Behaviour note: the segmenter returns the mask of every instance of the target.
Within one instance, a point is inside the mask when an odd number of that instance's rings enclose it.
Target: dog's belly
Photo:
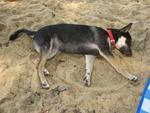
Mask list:
[[[97,51],[95,44],[94,46],[91,44],[85,44],[87,45],[83,44],[77,44],[73,43],[70,43],[66,44],[62,44],[64,45],[59,47],[61,48],[59,50],[63,52],[70,53],[79,54],[83,54],[98,55],[99,54],[98,49]]]
[[[33,46],[35,50],[39,53],[40,53],[40,47],[34,40],[33,42]]]

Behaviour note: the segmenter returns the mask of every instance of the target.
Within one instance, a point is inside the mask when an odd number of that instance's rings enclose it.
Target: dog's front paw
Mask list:
[[[91,81],[89,77],[85,76],[83,79],[84,85],[88,87],[91,85]]]
[[[43,81],[42,84],[42,88],[45,89],[49,89],[50,86],[49,85],[47,81]]]
[[[45,76],[48,76],[50,74],[48,70],[45,68],[44,68],[43,72]]]
[[[129,78],[129,80],[133,82],[137,82],[138,81],[138,77],[133,75],[130,75]]]

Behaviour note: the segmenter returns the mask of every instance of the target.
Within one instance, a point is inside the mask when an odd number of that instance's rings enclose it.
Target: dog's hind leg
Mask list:
[[[46,89],[49,88],[49,85],[44,75],[43,71],[45,70],[45,66],[47,59],[49,59],[55,56],[58,51],[59,50],[53,47],[54,45],[54,43],[52,39],[50,43],[50,48],[49,49],[45,49],[43,48],[42,52],[41,50],[40,61],[38,67],[37,71],[38,69],[38,74],[40,78],[42,86],[42,88]],[[46,70],[48,71],[47,68]]]
[[[41,82],[42,88],[46,88],[44,89],[49,88],[49,85],[45,77],[43,72],[45,64],[48,58],[48,51],[42,51],[40,56],[40,60],[38,65],[37,68],[38,74]]]
[[[85,87],[86,86],[90,86],[91,82],[91,78],[93,67],[94,62],[95,58],[95,56],[91,55],[85,55],[85,61],[86,65],[85,63],[86,67],[86,72],[83,80],[84,82]]]
[[[48,76],[50,74],[48,70],[46,69],[48,68],[44,68],[43,72],[45,76]]]
[[[45,76],[49,75],[49,71],[44,67],[43,73]],[[40,63],[40,57],[37,57],[36,60],[36,62]]]
[[[50,50],[48,54],[48,59],[50,59],[56,55],[58,51],[58,49],[53,48],[50,53]],[[50,74],[46,67],[45,66],[43,72],[45,76],[49,75]],[[39,64],[40,61],[40,58],[39,56],[36,60]]]
[[[117,67],[113,61],[113,60],[110,59],[112,58],[108,58],[99,48],[97,48],[99,52],[100,55],[110,64],[111,64],[111,65],[118,73],[122,75],[127,79],[135,82],[139,80],[138,79],[136,76],[132,75],[126,71],[121,69],[118,68],[120,67]]]
[[[58,50],[59,49],[53,48],[49,51],[48,55],[48,59],[51,59],[52,58],[57,54]],[[46,76],[50,74],[46,67],[45,67],[43,71],[44,75]]]

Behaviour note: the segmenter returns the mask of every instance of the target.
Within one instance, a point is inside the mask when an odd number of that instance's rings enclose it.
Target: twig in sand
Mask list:
[[[52,94],[55,96],[59,95],[60,93],[67,90],[67,88],[63,86],[57,86],[56,88],[52,89]]]
[[[148,38],[148,33],[147,32],[148,28],[146,28],[146,35],[144,39],[144,46],[143,49],[145,53],[146,43],[146,42]]]
[[[4,47],[2,46],[8,47],[9,46],[9,42],[4,42],[6,43],[0,43],[0,48]]]
[[[143,61],[143,55],[145,54],[146,48],[146,43],[148,39],[148,31],[147,33],[148,29],[147,27],[145,31],[146,33],[146,35],[144,39],[143,46],[144,44],[142,53],[141,57],[141,61]]]
[[[49,109],[45,110],[42,109],[40,112],[37,113],[48,113],[49,111]]]

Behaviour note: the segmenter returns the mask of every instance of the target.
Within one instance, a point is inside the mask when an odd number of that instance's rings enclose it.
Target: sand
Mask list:
[[[140,99],[144,84],[150,74],[150,14],[149,16],[150,8],[150,0],[38,0],[19,0],[15,2],[10,2],[5,0],[1,0],[0,3],[0,113],[135,113],[138,103]],[[122,67],[131,73],[137,75],[140,79],[139,84],[133,84],[125,79],[117,73],[114,70],[105,60],[100,57],[95,61],[91,87],[85,87],[82,80],[84,73],[84,56],[61,53],[47,62],[46,66],[50,73],[50,75],[46,77],[50,85],[50,89],[46,90],[40,88],[39,81],[36,71],[34,60],[38,55],[33,49],[30,38],[24,34],[14,42],[8,44],[7,42],[10,34],[20,28],[26,28],[36,30],[43,26],[50,24],[63,23],[71,23],[91,25],[95,26],[120,28],[131,22],[134,23],[130,32],[133,39],[133,43],[132,47],[133,51],[133,57],[124,57],[115,53],[116,62],[121,63]]]

